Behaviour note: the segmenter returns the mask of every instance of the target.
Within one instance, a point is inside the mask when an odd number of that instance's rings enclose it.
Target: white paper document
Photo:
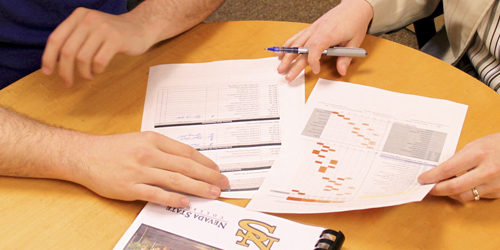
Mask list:
[[[305,116],[302,123],[297,127],[294,137],[283,148],[271,171],[259,190],[247,206],[248,209],[276,213],[314,213],[333,212],[389,206],[422,200],[434,185],[420,185],[417,181],[417,177],[452,156],[455,152],[468,106],[449,101],[393,92],[355,84],[320,79],[316,85],[306,104]]]
[[[262,213],[255,212],[230,204],[214,200],[208,200],[195,197],[190,197],[191,204],[185,208],[164,207],[149,202],[119,241],[114,248],[115,250],[156,249],[194,249],[205,250],[228,249],[235,250],[278,249],[291,250],[289,249],[313,250],[320,239],[333,248],[320,248],[339,250],[344,240],[344,236],[338,231],[326,230],[320,227],[310,226]]]
[[[191,64],[170,64],[151,67],[149,76],[141,130],[157,132],[196,148],[197,150],[217,163],[222,173],[229,177],[230,189],[222,193],[221,197],[234,198],[251,198],[254,192],[258,189],[279,153],[283,138],[287,138],[293,123],[299,119],[305,103],[304,77],[302,73],[294,82],[289,83],[276,70],[280,61],[275,57],[270,58],[247,60],[233,60]]]

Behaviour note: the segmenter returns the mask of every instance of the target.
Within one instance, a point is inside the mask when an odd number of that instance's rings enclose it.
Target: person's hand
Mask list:
[[[309,64],[314,74],[320,73],[320,58],[323,51],[332,46],[354,47],[355,48],[359,47],[365,36],[370,22],[373,16],[373,7],[365,0],[344,0],[338,5],[326,13],[312,24],[312,25],[296,34],[283,44],[283,46],[298,47],[309,47],[309,55],[284,54],[277,55],[282,61],[278,68],[279,73],[287,72],[286,76],[286,80],[290,81],[294,80],[303,69]],[[337,62],[337,70],[341,75],[345,75],[348,67],[352,59],[351,57],[338,57]]]
[[[105,136],[83,135],[74,157],[70,166],[76,165],[65,178],[85,186],[103,197],[128,201],[135,200],[149,201],[166,206],[179,207],[186,207],[189,203],[188,197],[180,193],[191,194],[211,199],[215,199],[219,197],[221,191],[229,186],[228,178],[220,173],[218,167],[214,162],[191,147],[154,132],[131,133]]]
[[[472,188],[476,188],[481,198],[488,198],[493,199],[500,198],[500,133],[481,138],[468,144],[461,150],[449,159],[431,170],[419,176],[418,181],[422,184],[426,184],[437,183],[430,193],[437,196],[448,196],[462,202],[474,200],[474,196],[472,192]]]
[[[88,80],[92,80],[95,74],[102,73],[115,54],[122,53],[129,55],[138,55],[146,51],[155,43],[157,38],[153,37],[148,37],[146,30],[143,26],[140,19],[131,18],[129,13],[121,15],[113,15],[81,7],[77,9],[64,21],[59,25],[49,37],[42,58],[42,72],[47,75],[53,74],[58,64],[58,73],[64,84],[69,87],[73,85],[74,71],[76,70],[81,77]]]

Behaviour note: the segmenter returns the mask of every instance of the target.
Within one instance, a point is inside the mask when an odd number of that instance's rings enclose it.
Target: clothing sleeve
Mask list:
[[[378,35],[402,28],[420,19],[431,15],[436,8],[440,1],[441,0],[366,0],[372,5],[374,12],[374,16],[368,33],[374,35]]]

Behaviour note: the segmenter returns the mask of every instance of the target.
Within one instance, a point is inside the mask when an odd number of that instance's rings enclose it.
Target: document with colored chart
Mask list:
[[[289,84],[276,70],[280,62],[276,57],[259,59],[243,60],[231,60],[202,63],[167,64],[151,67],[149,76],[141,131],[154,131],[191,146],[218,164],[222,173],[228,177],[231,187],[222,193],[222,197],[231,198],[251,198],[265,178],[280,150],[283,138],[290,138],[287,134],[293,127],[294,122],[300,119],[305,104],[304,74]]]
[[[301,224],[292,221],[258,212],[250,211],[238,206],[215,200],[210,200],[194,197],[190,197],[191,204],[185,208],[179,208],[165,207],[151,203],[148,203],[113,249],[117,250],[158,249],[162,250],[185,249],[212,250],[226,249],[237,250],[283,250],[298,249],[305,250],[322,249],[339,250],[345,239],[343,233],[339,231]]]
[[[294,138],[284,146],[270,173],[247,207],[248,209],[276,213],[314,213],[333,212],[391,206],[411,202],[421,201],[434,185],[421,185],[416,181],[419,175],[431,169],[452,156],[455,152],[468,106],[449,101],[393,92],[366,86],[342,82],[336,82],[320,79],[308,99],[303,123],[296,129]]]

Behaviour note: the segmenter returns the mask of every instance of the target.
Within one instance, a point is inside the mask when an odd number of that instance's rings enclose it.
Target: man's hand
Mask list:
[[[52,74],[59,67],[58,74],[66,86],[69,87],[73,85],[73,71],[76,70],[81,77],[88,80],[92,80],[95,74],[102,73],[116,53],[123,53],[129,55],[138,55],[149,49],[156,41],[156,37],[152,37],[147,35],[146,29],[140,20],[135,20],[126,14],[120,15],[112,15],[97,11],[84,8],[78,8],[63,22],[54,31],[49,37],[42,59],[42,72],[47,75]]]
[[[214,162],[191,147],[154,132],[140,132],[105,136],[83,136],[78,150],[82,153],[76,158],[75,166],[69,166],[73,171],[69,174],[68,179],[81,184],[87,187],[102,196],[114,199],[125,200],[141,200],[154,202],[165,206],[184,207],[189,204],[188,198],[180,193],[191,194],[211,199],[218,198],[222,189],[228,188],[229,184],[228,178],[219,173],[218,167]]]
[[[131,11],[121,15],[113,15],[84,8],[78,8],[64,21],[59,25],[49,37],[42,59],[42,72],[47,75],[53,74],[58,66],[58,73],[65,85],[69,87],[73,85],[74,73],[75,70],[82,78],[92,80],[95,74],[102,73],[115,54],[122,53],[129,55],[138,55],[146,51],[157,42],[173,37],[191,28],[202,21],[221,5],[225,0],[149,0],[141,3]]]
[[[189,203],[188,198],[180,193],[191,194],[212,199],[218,198],[222,189],[228,188],[229,184],[228,178],[219,173],[218,166],[211,160],[189,146],[154,132],[140,132],[112,135],[92,135],[46,125],[0,107],[0,175],[20,177],[59,179],[78,183],[105,197],[129,201],[134,200],[149,201],[168,206],[183,207]]]

